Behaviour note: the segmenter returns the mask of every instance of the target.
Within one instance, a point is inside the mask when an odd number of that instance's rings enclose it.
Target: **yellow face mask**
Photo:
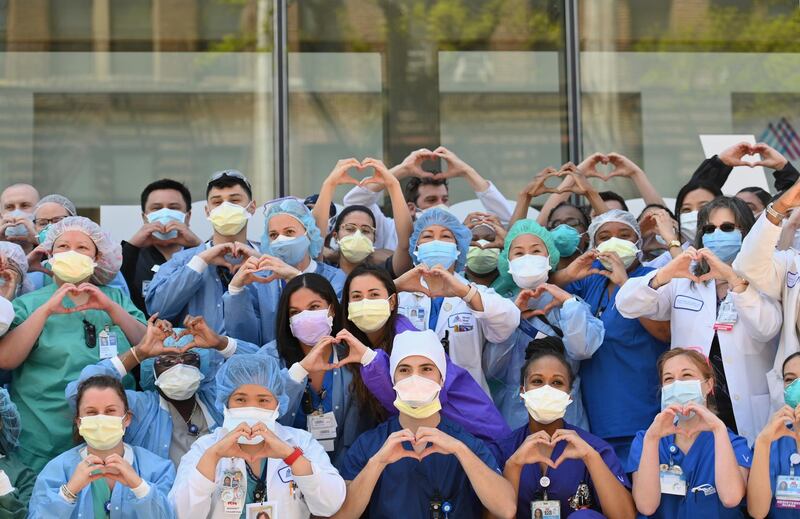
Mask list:
[[[394,406],[402,413],[416,419],[424,419],[429,417],[441,410],[441,404],[438,397],[442,387],[437,383],[427,378],[417,375],[413,375],[395,383],[394,388],[397,394],[397,398],[394,402]]]
[[[99,450],[109,450],[118,445],[124,435],[124,429],[123,424],[124,416],[102,415],[80,417],[79,433],[90,447]]]
[[[412,407],[407,403],[397,399],[394,401],[394,405],[400,413],[404,414],[412,418],[419,419],[424,419],[429,417],[441,410],[441,404],[438,398],[429,403],[419,407]]]
[[[381,328],[388,320],[391,314],[391,307],[388,299],[364,299],[360,301],[350,302],[348,305],[348,319],[351,321],[361,330],[368,333],[373,332]]]
[[[239,233],[246,225],[251,215],[245,208],[239,205],[228,202],[225,202],[210,211],[208,218],[216,232],[224,236],[233,236]]]
[[[93,273],[96,265],[92,258],[74,251],[67,251],[54,254],[50,261],[50,267],[55,276],[61,280],[68,283],[75,283],[89,278]]]
[[[344,237],[338,240],[339,248],[341,253],[348,262],[353,263],[358,263],[362,261],[374,251],[374,247],[373,242],[359,231],[354,232],[356,233]]]

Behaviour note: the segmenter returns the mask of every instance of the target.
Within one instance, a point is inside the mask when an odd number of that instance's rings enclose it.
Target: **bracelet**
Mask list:
[[[462,299],[465,303],[469,304],[472,299],[478,291],[477,286],[473,284],[469,284],[470,288],[468,292]]]
[[[788,216],[784,214],[777,211],[773,208],[774,202],[770,202],[766,207],[765,209],[766,213],[776,219],[781,220],[783,220]]]
[[[129,350],[138,364],[141,364],[141,362],[137,355],[135,350],[135,346]]]
[[[676,239],[677,240],[672,240],[667,244],[668,250],[675,247],[682,248],[682,245],[680,241]]]
[[[61,491],[68,500],[74,503],[76,500],[77,502],[77,497],[73,492],[69,490],[67,484],[63,484],[60,489]]]
[[[283,460],[286,465],[290,467],[295,462],[303,455],[303,450],[298,447],[295,447],[293,452],[288,457]]]

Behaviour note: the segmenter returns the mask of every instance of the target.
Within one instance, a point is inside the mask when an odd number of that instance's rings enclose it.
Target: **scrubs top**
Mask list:
[[[591,509],[601,511],[600,501],[590,477],[588,469],[581,459],[567,459],[555,469],[548,468],[545,475],[550,478],[550,484],[547,488],[548,500],[560,500],[561,516],[565,518],[574,511],[570,506],[569,499],[574,496],[582,483],[587,484],[591,493],[592,504]],[[531,502],[543,499],[542,488],[539,482],[542,475],[540,465],[536,463],[524,466],[520,476],[517,510],[517,519],[531,519]],[[573,430],[589,445],[598,452],[609,469],[626,488],[631,488],[622,464],[609,444],[586,431],[564,422],[564,429]],[[522,444],[530,433],[528,423],[512,432],[511,436],[489,443],[489,447],[502,467]],[[566,440],[555,444],[551,457],[554,462],[560,457],[567,445]]]
[[[669,348],[669,344],[659,341],[647,332],[637,319],[627,319],[620,314],[614,304],[617,288],[609,298],[608,291],[609,279],[599,274],[595,274],[567,285],[566,291],[582,298],[591,308],[591,313],[603,322],[605,333],[601,347],[588,359],[582,361],[579,373],[582,381],[583,401],[592,433],[603,439],[626,437],[632,437],[640,430],[646,429],[660,410],[660,383],[656,369],[656,363],[659,356]],[[627,276],[636,277],[644,275],[653,269],[639,266]],[[599,261],[594,263],[593,268],[603,268]]]
[[[28,516],[28,512],[27,507],[30,500],[36,478],[36,474],[19,460],[16,450],[9,456],[4,456],[0,458],[0,470],[5,472],[15,490],[10,493],[0,497],[0,519],[22,519]]]
[[[19,454],[21,459],[36,472],[40,471],[48,461],[73,446],[72,431],[74,416],[65,398],[65,388],[69,382],[78,378],[82,369],[101,360],[99,343],[91,348],[87,347],[84,336],[83,317],[94,325],[98,342],[100,333],[108,326],[110,332],[115,334],[118,346],[115,355],[128,350],[131,346],[121,328],[114,325],[108,313],[98,310],[87,310],[79,313],[53,315],[48,318],[37,341],[25,361],[13,371],[10,392],[11,399],[17,405],[21,419],[21,428]],[[17,327],[35,310],[47,302],[58,288],[56,284],[50,284],[40,289],[17,298],[13,302],[16,315],[11,327]],[[98,286],[102,292],[140,322],[146,323],[144,316],[120,290],[104,286]],[[131,390],[134,386],[134,379],[129,375],[123,379],[123,384]],[[66,296],[62,303],[67,308],[76,306]]]
[[[744,505],[732,508],[725,508],[719,499],[716,487],[714,466],[715,460],[715,445],[713,432],[703,431],[697,437],[687,453],[682,452],[674,443],[675,435],[660,438],[659,447],[659,464],[672,464],[680,466],[686,479],[687,496],[679,496],[662,493],[659,509],[650,517],[668,519],[722,519],[745,518]],[[736,460],[739,466],[750,469],[752,461],[752,453],[745,438],[739,436],[728,430],[728,433]],[[646,431],[638,431],[631,447],[627,470],[632,473],[638,470]]]
[[[795,439],[791,437],[782,437],[772,443],[770,451],[770,480],[773,497],[768,518],[773,519],[783,519],[796,518],[800,515],[800,511],[776,507],[775,495],[778,476],[789,476],[792,468],[790,458],[792,454],[798,453],[797,443]],[[800,465],[795,465],[794,470],[794,476],[800,476]]]
[[[403,458],[385,467],[375,486],[365,515],[373,519],[394,519],[398,517],[430,518],[430,505],[437,493],[441,500],[454,505],[449,517],[458,518],[482,518],[483,507],[457,457],[435,453],[420,461],[412,458]],[[377,427],[361,435],[348,451],[341,468],[340,472],[345,481],[353,481],[366,465],[370,458],[380,450],[388,437],[393,433],[402,430],[398,417],[393,417]],[[500,470],[494,457],[484,443],[463,430],[459,425],[442,417],[438,429],[462,442],[485,463],[499,474]],[[411,450],[410,443],[403,442],[404,449]]]

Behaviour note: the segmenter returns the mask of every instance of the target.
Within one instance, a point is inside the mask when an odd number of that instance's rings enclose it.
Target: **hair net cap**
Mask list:
[[[40,199],[34,209],[34,215],[44,204],[53,203],[61,206],[68,212],[69,216],[77,216],[77,211],[73,202],[63,195],[57,194],[50,194]]]
[[[604,224],[611,223],[620,223],[631,227],[637,236],[637,240],[641,240],[641,234],[639,225],[635,217],[630,212],[618,209],[613,209],[595,217],[592,221],[588,228],[588,233],[590,240],[589,248],[592,249],[595,247],[595,235]]]
[[[216,374],[216,407],[221,414],[227,406],[230,397],[236,389],[244,385],[255,384],[263,387],[270,391],[279,402],[278,411],[280,415],[286,414],[290,398],[286,395],[279,362],[274,358],[263,354],[257,353],[236,355],[227,360]]]
[[[118,273],[122,263],[122,253],[120,244],[112,240],[110,236],[100,228],[98,224],[87,218],[79,216],[72,216],[52,225],[48,231],[44,242],[42,246],[48,253],[52,253],[55,241],[64,233],[70,231],[76,231],[84,233],[91,238],[98,250],[98,256],[95,261],[97,265],[91,278],[91,282],[100,285],[106,285],[111,282]]]
[[[275,216],[281,214],[287,214],[297,219],[306,230],[306,234],[310,242],[309,251],[311,258],[316,258],[321,254],[323,246],[323,240],[312,213],[300,200],[290,198],[270,205],[266,211],[265,216],[264,232],[261,245],[261,252],[267,254],[272,254],[270,249],[269,228],[269,222]]]
[[[21,422],[19,413],[15,404],[12,402],[8,392],[5,388],[0,388],[0,419],[2,423],[0,430],[0,449],[5,456],[16,448],[19,444],[18,440],[21,428]]]
[[[423,331],[407,331],[396,335],[393,342],[390,360],[390,374],[393,383],[395,379],[395,371],[399,363],[406,358],[412,356],[422,356],[430,359],[439,370],[444,381],[446,377],[446,358],[444,349],[438,336],[433,330],[425,330]]]
[[[517,221],[509,230],[504,241],[504,246],[498,258],[498,267],[499,276],[493,286],[497,292],[504,295],[515,292],[517,287],[509,271],[509,264],[508,255],[511,245],[516,238],[522,235],[528,234],[533,235],[542,240],[548,252],[551,269],[555,271],[560,260],[560,253],[549,231],[534,220],[530,219],[523,219]]]
[[[416,219],[408,248],[416,265],[419,261],[414,253],[421,233],[427,228],[434,225],[442,226],[447,228],[454,234],[459,255],[456,261],[455,271],[463,271],[472,238],[472,232],[450,212],[439,208],[433,208],[425,211]]]
[[[7,260],[8,264],[20,273],[23,278],[24,278],[28,270],[28,263],[26,255],[22,248],[18,244],[6,241],[0,241],[0,254]]]
[[[142,361],[140,366],[140,385],[143,390],[148,391],[156,391],[154,367],[155,358],[149,358]],[[216,351],[204,348],[194,348],[190,351],[196,352],[200,358],[200,370],[204,376],[203,383],[213,376],[215,364],[213,357]],[[171,336],[166,338],[163,343],[166,348],[181,348],[187,345],[193,341],[193,336],[189,334],[177,340]],[[177,335],[184,330],[181,328],[174,328],[173,330]]]

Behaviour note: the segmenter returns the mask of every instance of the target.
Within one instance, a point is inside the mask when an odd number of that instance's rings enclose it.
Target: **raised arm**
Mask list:
[[[608,161],[616,168],[608,177],[625,177],[631,179],[644,201],[645,205],[656,204],[666,206],[665,202],[652,184],[643,170],[626,156],[616,153],[611,153],[607,155]]]
[[[348,171],[352,168],[361,169],[362,167],[361,163],[354,158],[339,160],[327,178],[323,181],[317,201],[312,212],[316,224],[324,240],[327,235],[328,229],[328,221],[330,217],[330,207],[337,186],[343,184],[350,184],[359,185],[358,181],[349,175]]]

